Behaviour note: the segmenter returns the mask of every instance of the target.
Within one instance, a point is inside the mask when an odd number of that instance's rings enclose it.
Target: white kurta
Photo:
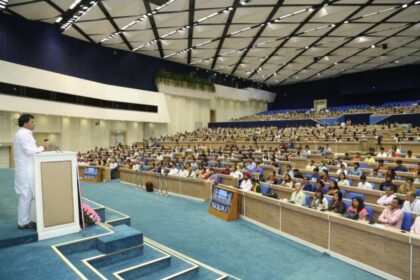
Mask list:
[[[44,151],[44,148],[41,146],[37,148],[36,143],[31,130],[21,127],[16,133],[14,139],[14,147],[15,169],[15,189],[17,194],[27,197],[30,192],[34,195],[34,173],[33,158],[33,154],[38,153]]]

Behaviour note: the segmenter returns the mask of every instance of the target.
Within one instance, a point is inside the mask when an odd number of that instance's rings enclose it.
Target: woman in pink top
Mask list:
[[[347,210],[347,212],[352,212],[358,214],[358,219],[361,220],[367,220],[368,218],[368,213],[364,205],[364,204],[363,200],[359,197],[355,197],[352,199],[352,203]]]

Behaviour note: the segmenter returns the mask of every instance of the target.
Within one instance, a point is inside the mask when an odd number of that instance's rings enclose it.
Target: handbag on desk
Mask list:
[[[343,215],[343,217],[350,219],[352,219],[357,220],[358,218],[358,214],[354,212],[352,212],[346,211]]]

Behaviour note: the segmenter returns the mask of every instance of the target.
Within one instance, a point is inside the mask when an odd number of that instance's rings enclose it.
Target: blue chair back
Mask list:
[[[371,184],[373,189],[376,189],[377,185],[376,183],[369,183]]]
[[[345,190],[340,190],[340,194],[341,192],[343,199],[345,196],[345,192],[346,194]]]
[[[328,196],[326,196],[327,202],[328,200],[328,205],[331,205],[332,203],[332,199],[333,201],[332,197]]]
[[[313,176],[312,174],[305,174],[304,177],[307,177],[311,180]]]
[[[330,180],[333,181],[338,181],[338,178],[334,177],[330,177]]]
[[[350,193],[349,192],[348,197],[351,201],[354,197],[360,197],[364,202],[365,200],[365,196],[364,194],[356,193]]]
[[[404,216],[403,221],[401,227],[402,230],[409,231],[411,227],[412,221],[412,213],[408,212],[404,212]]]
[[[374,221],[373,208],[369,206],[365,206],[366,211],[367,209],[368,215],[368,220],[372,222]]]
[[[262,194],[265,195],[269,193],[271,189],[271,187],[265,184],[262,186]]]
[[[351,203],[350,201],[345,201],[343,200],[346,210],[346,212],[349,207],[350,207]]]
[[[360,164],[360,166],[358,167],[363,168],[365,169],[366,167],[366,169],[370,167],[369,166],[368,164]]]
[[[420,196],[420,189],[416,189],[416,196]]]
[[[215,183],[218,184],[222,182],[222,177],[219,173],[218,175],[217,173]]]
[[[305,205],[308,206],[310,205],[310,196],[311,195],[307,194],[306,195]]]
[[[347,179],[349,183],[349,186],[352,186],[352,182],[353,184],[352,179]]]

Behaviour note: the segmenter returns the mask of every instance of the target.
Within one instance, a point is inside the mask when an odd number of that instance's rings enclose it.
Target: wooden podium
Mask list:
[[[213,187],[212,198],[211,202],[208,208],[208,212],[213,215],[218,217],[226,221],[230,221],[238,219],[239,215],[238,207],[239,203],[237,190],[231,188],[227,188],[219,184]]]
[[[64,235],[80,231],[79,216],[79,200],[77,174],[77,162],[76,153],[72,152],[57,152],[45,152],[34,155],[34,179],[37,223],[38,239],[41,240]]]

